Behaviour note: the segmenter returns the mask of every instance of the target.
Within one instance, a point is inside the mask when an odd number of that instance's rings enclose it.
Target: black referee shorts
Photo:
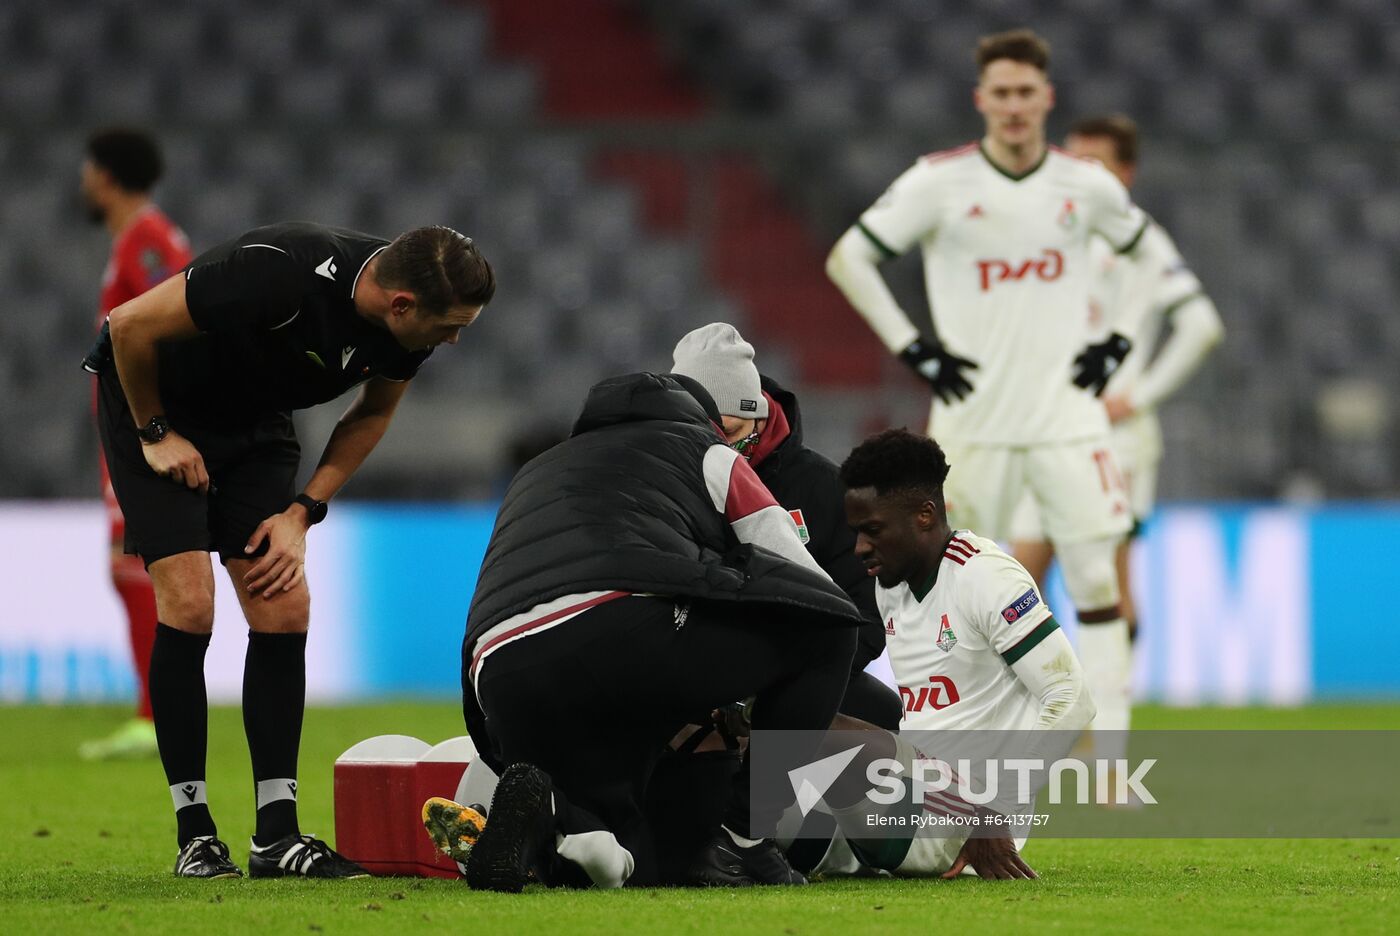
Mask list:
[[[288,508],[294,497],[300,451],[290,414],[277,412],[251,423],[210,425],[171,417],[172,428],[190,441],[202,455],[212,485],[206,494],[156,475],[146,462],[132,416],[114,368],[110,368],[98,378],[98,427],[114,491],[126,521],[124,551],[140,556],[147,567],[159,559],[187,551],[219,552],[222,562],[264,554],[266,543],[254,554],[243,553],[247,541],[262,521]]]

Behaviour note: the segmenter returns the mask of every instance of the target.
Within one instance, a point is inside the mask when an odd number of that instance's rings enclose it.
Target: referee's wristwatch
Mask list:
[[[308,512],[308,525],[314,525],[324,520],[328,511],[328,506],[326,502],[315,499],[304,493],[299,493],[294,499],[295,503],[302,505]]]
[[[169,421],[162,415],[153,415],[147,424],[137,430],[139,438],[143,444],[155,444],[164,440],[170,430]]]

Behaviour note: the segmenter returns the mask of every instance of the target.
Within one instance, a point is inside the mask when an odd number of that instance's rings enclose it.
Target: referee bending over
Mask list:
[[[290,223],[255,229],[196,258],[186,270],[115,310],[84,367],[99,374],[99,428],[116,495],[127,521],[125,551],[141,555],[154,583],[159,618],[148,680],[159,748],[176,811],[179,849],[175,875],[208,878],[240,875],[211,818],[206,793],[207,703],[203,663],[213,626],[214,580],[208,553],[217,551],[233,582],[250,629],[243,686],[243,715],[257,793],[257,818],[248,868],[252,876],[353,877],[367,873],[297,827],[296,772],[305,693],[305,651],[310,599],[303,572],[307,528],[324,518],[328,502],[379,442],[418,366],[442,343],[454,344],[494,295],[494,274],[471,240],[444,226],[415,229],[392,241],[312,224]],[[304,492],[294,490],[299,451],[290,411],[330,401],[354,386],[359,393],[339,421]]]

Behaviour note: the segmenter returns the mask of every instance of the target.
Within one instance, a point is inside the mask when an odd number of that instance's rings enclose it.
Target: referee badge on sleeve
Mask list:
[[[801,509],[794,509],[788,511],[795,525],[799,540],[802,544],[807,545],[811,539],[809,530],[807,526]]]

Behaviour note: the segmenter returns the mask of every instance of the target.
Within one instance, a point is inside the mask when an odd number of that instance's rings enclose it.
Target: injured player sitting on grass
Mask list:
[[[942,490],[949,464],[935,441],[898,429],[867,438],[842,465],[848,522],[857,534],[856,553],[875,580],[893,672],[906,707],[899,738],[866,725],[862,750],[825,794],[840,831],[812,875],[827,876],[874,868],[902,876],[955,876],[971,866],[983,878],[1035,877],[1020,856],[1011,830],[1025,828],[1034,795],[1002,781],[1002,796],[987,805],[973,806],[958,786],[880,806],[871,794],[869,763],[882,756],[905,781],[916,775],[917,761],[1039,759],[1044,765],[1064,755],[1095,714],[1078,659],[1026,570],[984,537],[949,527]],[[853,735],[833,732],[823,747],[823,754],[852,749]]]

